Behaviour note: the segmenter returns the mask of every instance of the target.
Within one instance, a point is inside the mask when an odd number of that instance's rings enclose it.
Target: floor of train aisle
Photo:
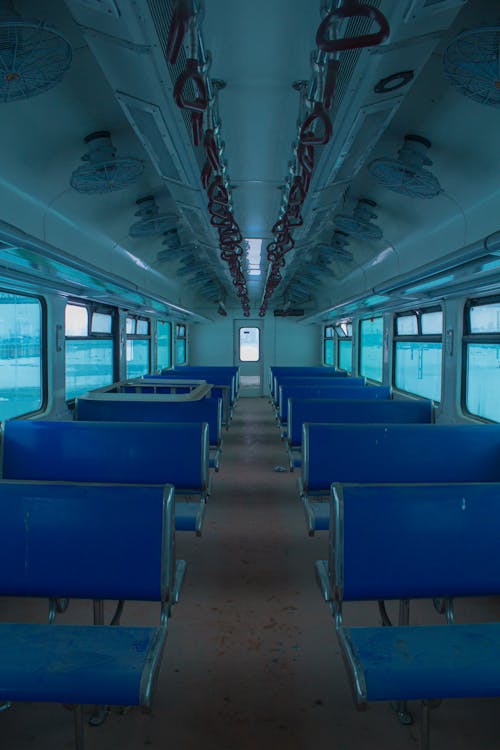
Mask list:
[[[209,500],[202,538],[181,532],[177,536],[177,556],[187,560],[187,574],[179,603],[174,608],[152,711],[128,710],[123,717],[116,708],[100,728],[85,727],[86,750],[268,750],[417,750],[420,725],[400,726],[387,704],[371,704],[365,713],[356,712],[336,639],[333,620],[315,582],[313,562],[327,555],[327,535],[307,536],[304,513],[296,492],[297,472],[276,471],[276,466],[288,467],[287,454],[267,399],[240,399],[230,429],[225,433],[221,472],[213,475],[213,494]],[[497,700],[481,701],[446,701],[431,717],[431,745],[442,750],[498,750]],[[9,750],[68,750],[73,747],[71,714],[57,705],[19,704],[0,715],[1,746]],[[126,602],[123,624],[157,624],[158,607]],[[64,620],[91,614],[88,603],[72,603]],[[367,602],[356,611],[372,623],[378,623],[377,605]],[[419,703],[411,705],[418,719]]]

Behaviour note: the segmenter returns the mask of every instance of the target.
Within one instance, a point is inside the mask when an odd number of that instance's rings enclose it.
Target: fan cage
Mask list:
[[[481,27],[463,32],[456,37],[449,45],[444,53],[443,62],[445,73],[454,87],[458,89],[461,93],[479,103],[496,108],[500,107],[500,25],[491,27]]]
[[[6,103],[30,98],[48,91],[62,80],[72,63],[72,49],[70,44],[56,29],[41,22],[15,18],[0,20],[0,101]]]

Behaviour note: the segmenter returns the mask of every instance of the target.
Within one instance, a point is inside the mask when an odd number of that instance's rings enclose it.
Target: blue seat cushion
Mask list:
[[[361,664],[362,682],[366,687],[366,701],[376,701],[499,696],[500,692],[500,621],[495,623],[394,627],[352,627],[338,630],[341,643],[347,649],[348,662]],[[358,702],[364,703],[362,696],[358,693]]]
[[[149,705],[151,682],[159,665],[167,628],[146,627],[78,626],[1,623],[0,628],[0,701],[26,701],[57,702],[75,704]]]

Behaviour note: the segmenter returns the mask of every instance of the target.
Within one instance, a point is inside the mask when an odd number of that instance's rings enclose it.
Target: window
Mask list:
[[[382,383],[383,340],[383,317],[378,317],[360,321],[360,374],[365,377]]]
[[[473,300],[466,304],[464,326],[464,387],[461,391],[465,397],[463,406],[469,413],[493,421],[500,422],[500,400],[498,395],[500,391],[500,298],[483,300]]]
[[[183,324],[176,324],[175,332],[175,365],[182,365],[186,364],[187,360],[187,327]]]
[[[338,342],[338,367],[343,370],[345,370],[350,373],[352,372],[352,339],[340,339]]]
[[[239,359],[243,362],[255,362],[259,361],[260,355],[260,329],[256,327],[241,327],[239,333]]]
[[[441,401],[443,312],[438,309],[401,314],[395,317],[394,372],[394,383],[398,389],[437,401]]]
[[[332,366],[334,365],[334,337],[333,326],[324,326],[323,349],[323,362],[325,365]]]
[[[114,321],[114,311],[110,308],[94,308],[91,304],[77,303],[67,303],[65,313],[65,374],[66,380],[65,393],[67,401],[85,392],[110,384],[114,381],[114,341],[113,337]]]
[[[171,323],[164,321],[157,321],[157,369],[160,371],[171,367]]]
[[[127,316],[126,321],[126,378],[132,378],[139,377],[150,372],[150,352],[151,348],[150,329],[150,321],[144,318],[140,318],[136,316]]]
[[[337,338],[337,366],[341,369],[348,371],[350,374],[352,371],[352,321],[345,321],[335,326],[335,331]]]
[[[0,291],[0,419],[3,420],[41,409],[43,404],[42,371],[42,304],[38,298]]]

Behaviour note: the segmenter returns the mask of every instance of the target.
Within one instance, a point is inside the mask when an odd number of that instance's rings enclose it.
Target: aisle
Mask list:
[[[208,507],[204,534],[201,540],[179,540],[178,554],[188,558],[189,570],[183,597],[171,626],[169,649],[164,668],[169,680],[165,706],[173,702],[176,725],[174,747],[235,748],[308,747],[309,720],[316,725],[321,714],[332,710],[332,695],[327,696],[308,668],[318,660],[311,661],[312,652],[320,643],[326,660],[330,659],[336,646],[327,612],[315,587],[313,562],[320,549],[325,552],[325,539],[309,539],[305,532],[305,520],[296,492],[296,474],[273,471],[276,466],[287,466],[287,455],[266,399],[241,399],[224,443],[222,472],[214,477],[214,491]],[[182,630],[190,633],[187,644]]]

